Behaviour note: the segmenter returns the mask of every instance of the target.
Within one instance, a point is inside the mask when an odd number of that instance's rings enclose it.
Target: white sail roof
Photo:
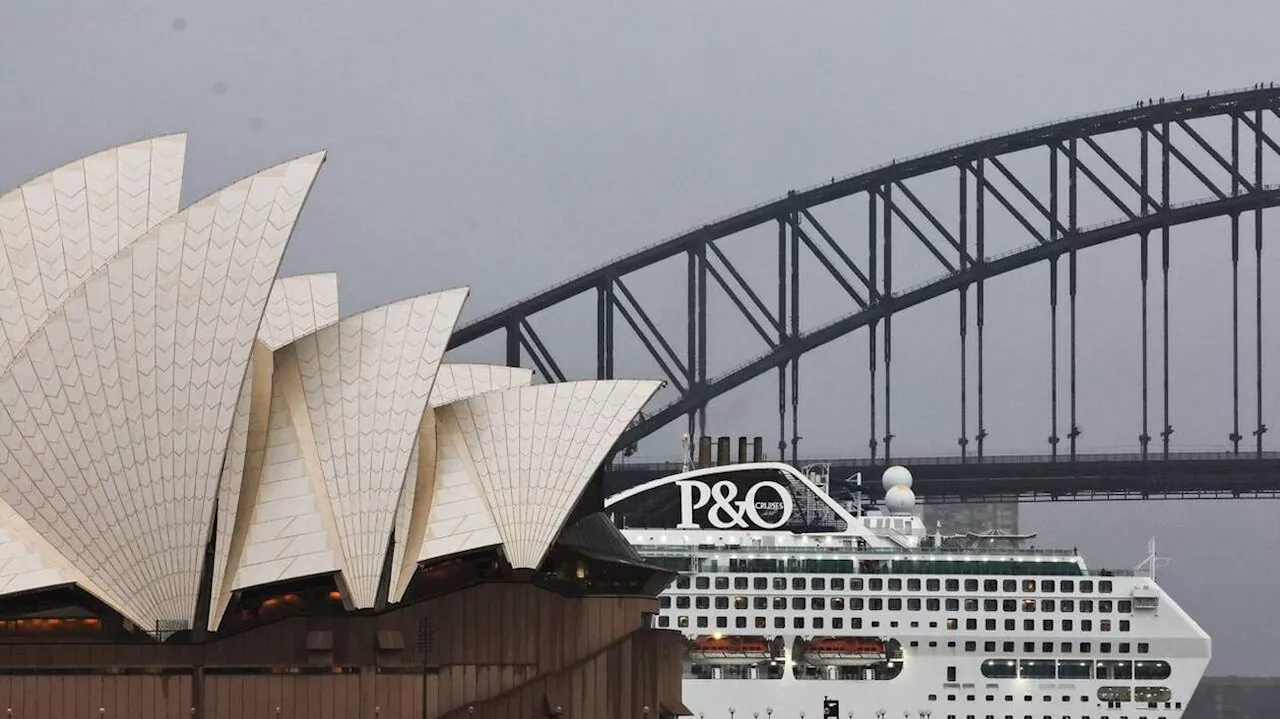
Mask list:
[[[144,628],[192,618],[217,482],[245,367],[271,283],[293,226],[324,156],[318,153],[275,167],[232,185],[165,220],[114,257],[69,296],[30,337],[0,381],[0,491],[12,507],[105,594],[103,598]]]
[[[337,275],[330,273],[279,278],[269,295],[251,365],[241,390],[219,485],[216,541],[212,580],[212,607],[209,618],[209,629],[217,628],[234,588],[337,569],[336,559],[316,563],[318,552],[305,548],[315,542],[314,535],[298,536],[302,526],[319,526],[321,509],[315,500],[290,502],[292,522],[253,524],[261,484],[268,481],[264,502],[273,502],[280,492],[298,491],[281,476],[281,437],[288,433],[284,446],[297,446],[297,430],[290,424],[280,385],[275,380],[273,351],[338,321]],[[260,512],[265,518],[278,516],[270,507]],[[307,479],[306,473],[296,474],[286,468],[285,475]],[[244,557],[249,542],[254,544],[248,560]],[[300,381],[294,381],[295,393],[300,396]],[[269,427],[274,444],[267,447]],[[298,378],[296,371],[285,376]]]
[[[401,598],[417,561],[501,543],[492,518],[468,472],[460,467],[459,448],[456,444],[456,434],[438,440],[434,409],[428,409],[423,416],[408,467],[401,498],[397,505],[390,596],[394,602]],[[445,363],[440,367],[429,400],[431,408],[495,389],[529,385],[532,380],[532,370],[494,365]]]
[[[356,607],[373,606],[401,491],[420,419],[426,407],[434,378],[468,290],[456,289],[397,302],[341,321],[295,342],[307,410],[315,433],[318,458],[336,520],[352,600]]]
[[[458,401],[441,409],[455,420],[479,485],[495,520],[508,561],[516,568],[536,568],[557,535],[583,488],[625,428],[661,384],[653,381],[606,380],[552,384],[496,391]]]

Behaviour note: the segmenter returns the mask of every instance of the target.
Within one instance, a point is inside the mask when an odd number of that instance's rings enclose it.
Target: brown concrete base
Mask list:
[[[679,710],[681,697],[679,636],[673,632],[643,628],[643,615],[657,611],[655,599],[634,597],[566,597],[527,583],[488,583],[373,615],[291,617],[202,644],[0,643],[0,717],[18,719],[120,718],[281,719],[516,719],[556,716],[572,719],[654,719]]]

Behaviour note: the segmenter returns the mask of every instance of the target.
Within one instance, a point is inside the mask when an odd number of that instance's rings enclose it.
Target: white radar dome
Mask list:
[[[889,513],[896,515],[912,514],[914,509],[915,499],[914,492],[908,487],[904,485],[897,485],[889,489],[886,494],[885,501],[885,506]]]
[[[882,476],[882,483],[885,490],[887,491],[896,486],[903,486],[909,488],[912,486],[913,480],[911,473],[905,467],[899,466],[891,466],[885,470]]]

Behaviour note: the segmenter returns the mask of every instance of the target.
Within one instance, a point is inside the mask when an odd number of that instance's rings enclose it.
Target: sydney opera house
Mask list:
[[[173,135],[125,145],[70,163],[0,195],[0,648],[0,716],[172,718],[651,717],[682,715],[676,637],[651,627],[658,593],[672,575],[641,560],[583,494],[619,435],[655,391],[658,382],[618,380],[537,384],[526,369],[446,363],[443,356],[468,291],[444,290],[341,317],[335,275],[277,277],[283,253],[324,158],[320,153],[277,165],[180,209],[185,136]]]

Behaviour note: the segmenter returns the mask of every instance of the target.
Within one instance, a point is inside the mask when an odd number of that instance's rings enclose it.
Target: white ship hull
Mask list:
[[[1076,552],[1018,547],[1026,536],[970,535],[956,544],[930,533],[910,511],[909,472],[886,473],[886,491],[897,503],[892,512],[873,515],[853,514],[830,499],[825,482],[774,462],[703,469],[646,484],[605,500],[623,532],[644,559],[678,571],[678,578],[661,594],[657,627],[680,632],[686,640],[683,704],[703,719],[822,718],[827,700],[837,700],[840,719],[1180,719],[1210,661],[1211,639],[1156,583],[1153,572],[1089,570]],[[714,654],[715,647],[751,647],[767,656],[753,663]]]
[[[880,709],[886,719],[929,717],[938,719],[994,716],[998,719],[1006,716],[1063,719],[1120,719],[1179,719],[1209,661],[1189,660],[1179,663],[1176,671],[1184,678],[1160,683],[1170,687],[1173,698],[1168,709],[1162,701],[1156,708],[1130,702],[1111,708],[1096,698],[1099,687],[1118,685],[1138,686],[1139,682],[1087,681],[1047,681],[1020,679],[965,681],[957,689],[944,689],[936,678],[943,675],[947,661],[933,660],[908,661],[901,676],[891,681],[798,680],[789,675],[777,680],[728,679],[718,680],[686,679],[683,684],[683,702],[695,715],[707,719],[729,719],[731,707],[736,719],[799,717],[801,710],[808,719],[821,718],[824,699],[838,700],[841,719],[877,719]],[[929,701],[931,693],[939,697]]]

